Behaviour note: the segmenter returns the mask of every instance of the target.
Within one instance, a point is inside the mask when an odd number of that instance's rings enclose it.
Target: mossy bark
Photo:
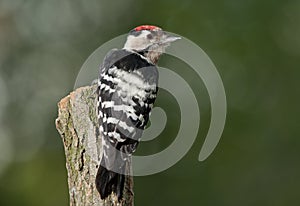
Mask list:
[[[106,201],[102,201],[98,192],[95,186],[95,179],[102,152],[101,143],[101,137],[99,133],[96,109],[96,104],[97,100],[96,95],[96,86],[94,85],[80,88],[72,92],[58,103],[58,117],[56,120],[56,127],[61,136],[64,146],[66,158],[66,165],[68,177],[68,181],[70,201],[70,206],[89,206],[93,205],[102,206],[124,205],[129,206],[133,205],[133,178],[127,176],[124,194],[124,200],[119,204],[116,203],[116,195],[111,195]]]

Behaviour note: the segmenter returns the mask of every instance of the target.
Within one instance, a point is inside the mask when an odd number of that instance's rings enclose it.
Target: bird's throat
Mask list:
[[[149,52],[145,52],[143,55],[147,60],[148,58],[148,61],[156,65],[157,64],[160,57],[162,53],[155,51],[147,51]]]

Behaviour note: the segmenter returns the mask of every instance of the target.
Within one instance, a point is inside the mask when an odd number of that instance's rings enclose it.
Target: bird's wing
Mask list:
[[[157,91],[158,72],[156,67],[141,56],[139,54],[125,50],[112,50],[105,58],[101,67],[99,87],[99,106],[98,104],[100,128],[103,135],[103,139],[106,145],[112,146],[118,150],[126,154],[131,154],[135,151],[142,134],[142,132],[148,121],[151,109],[155,100]],[[105,155],[116,162],[118,158],[115,149],[107,149],[106,152],[104,147]],[[117,164],[114,162],[110,162],[107,159],[106,165],[109,168]],[[123,161],[123,156],[119,161]]]

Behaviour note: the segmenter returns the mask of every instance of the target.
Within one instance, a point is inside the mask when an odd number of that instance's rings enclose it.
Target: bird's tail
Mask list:
[[[124,171],[120,171],[124,173],[120,174],[109,170],[105,167],[105,164],[103,159],[103,157],[97,173],[95,184],[96,182],[96,187],[99,193],[100,193],[101,199],[105,199],[113,192],[117,195],[119,203],[122,198],[124,188],[125,178]]]

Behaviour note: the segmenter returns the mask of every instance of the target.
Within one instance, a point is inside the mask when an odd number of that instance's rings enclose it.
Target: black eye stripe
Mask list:
[[[152,34],[148,34],[147,37],[149,39],[153,39],[153,35]]]

